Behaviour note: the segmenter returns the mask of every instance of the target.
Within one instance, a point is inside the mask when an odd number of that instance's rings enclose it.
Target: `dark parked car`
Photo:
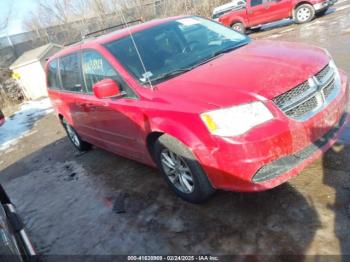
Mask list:
[[[21,219],[16,212],[15,208],[1,185],[0,186],[0,199],[1,203],[0,208],[0,261],[12,261],[16,262],[29,261],[40,261],[32,245],[24,228],[24,225]]]
[[[5,117],[2,111],[1,110],[0,108],[0,127],[5,121]]]

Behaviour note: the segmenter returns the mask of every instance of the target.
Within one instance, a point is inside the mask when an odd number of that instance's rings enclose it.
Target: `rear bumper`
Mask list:
[[[199,151],[194,152],[201,163],[209,178],[215,188],[236,191],[263,191],[278,186],[297,174],[304,168],[332,146],[336,141],[349,118],[348,114],[349,94],[349,84],[346,76],[342,73],[342,82],[339,94],[330,104],[319,113],[310,119],[304,122],[298,122],[286,117],[283,113],[278,110],[274,111],[275,119],[256,128],[242,137],[234,139],[228,139],[216,138],[216,148],[210,150],[210,156]]]
[[[333,4],[337,1],[333,0],[326,0],[328,1],[324,1],[320,3],[314,4],[313,6],[316,12],[322,11],[328,8],[333,5],[335,5]]]

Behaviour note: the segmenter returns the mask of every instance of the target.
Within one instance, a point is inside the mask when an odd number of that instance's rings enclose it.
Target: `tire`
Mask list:
[[[80,152],[84,152],[90,150],[92,146],[92,145],[82,140],[74,128],[63,118],[62,120],[62,124],[66,132],[68,137],[71,142]]]
[[[154,154],[156,163],[166,181],[172,190],[180,197],[184,200],[193,203],[199,203],[203,202],[211,197],[215,191],[202,168],[189,149],[175,138],[168,135],[162,135],[157,141],[154,148]]]
[[[317,16],[315,17],[320,17],[325,15],[325,14],[328,10],[328,8],[325,9],[315,14]]]
[[[300,24],[310,22],[315,16],[315,11],[313,7],[309,4],[302,4],[295,9],[294,15],[294,19],[296,23]]]
[[[243,34],[247,33],[246,32],[246,29],[244,25],[241,23],[234,23],[231,27],[232,29]]]

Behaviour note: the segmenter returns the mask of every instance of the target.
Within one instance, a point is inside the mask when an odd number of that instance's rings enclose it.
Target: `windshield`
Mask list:
[[[250,39],[242,34],[238,33],[231,29],[209,20],[198,17],[188,17],[165,23],[155,27],[132,34],[133,37],[128,36],[105,45],[124,67],[128,71],[139,81],[144,84],[161,82],[169,78],[186,72],[204,63],[213,59],[221,54],[232,50],[248,43]],[[142,59],[142,63],[137,52],[138,51]],[[136,43],[137,49],[133,43],[133,39]]]

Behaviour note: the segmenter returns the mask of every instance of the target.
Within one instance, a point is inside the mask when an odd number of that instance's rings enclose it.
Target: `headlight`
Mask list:
[[[341,81],[340,74],[338,68],[335,63],[333,59],[331,59],[329,63],[329,66],[333,69],[334,73],[334,75],[335,81],[337,85],[341,85]]]
[[[258,125],[268,121],[274,118],[272,114],[268,109],[262,102],[252,102],[254,103],[245,104],[228,108],[211,111],[201,114],[201,118],[207,127],[210,132],[214,135],[226,137],[242,135],[254,127]]]

